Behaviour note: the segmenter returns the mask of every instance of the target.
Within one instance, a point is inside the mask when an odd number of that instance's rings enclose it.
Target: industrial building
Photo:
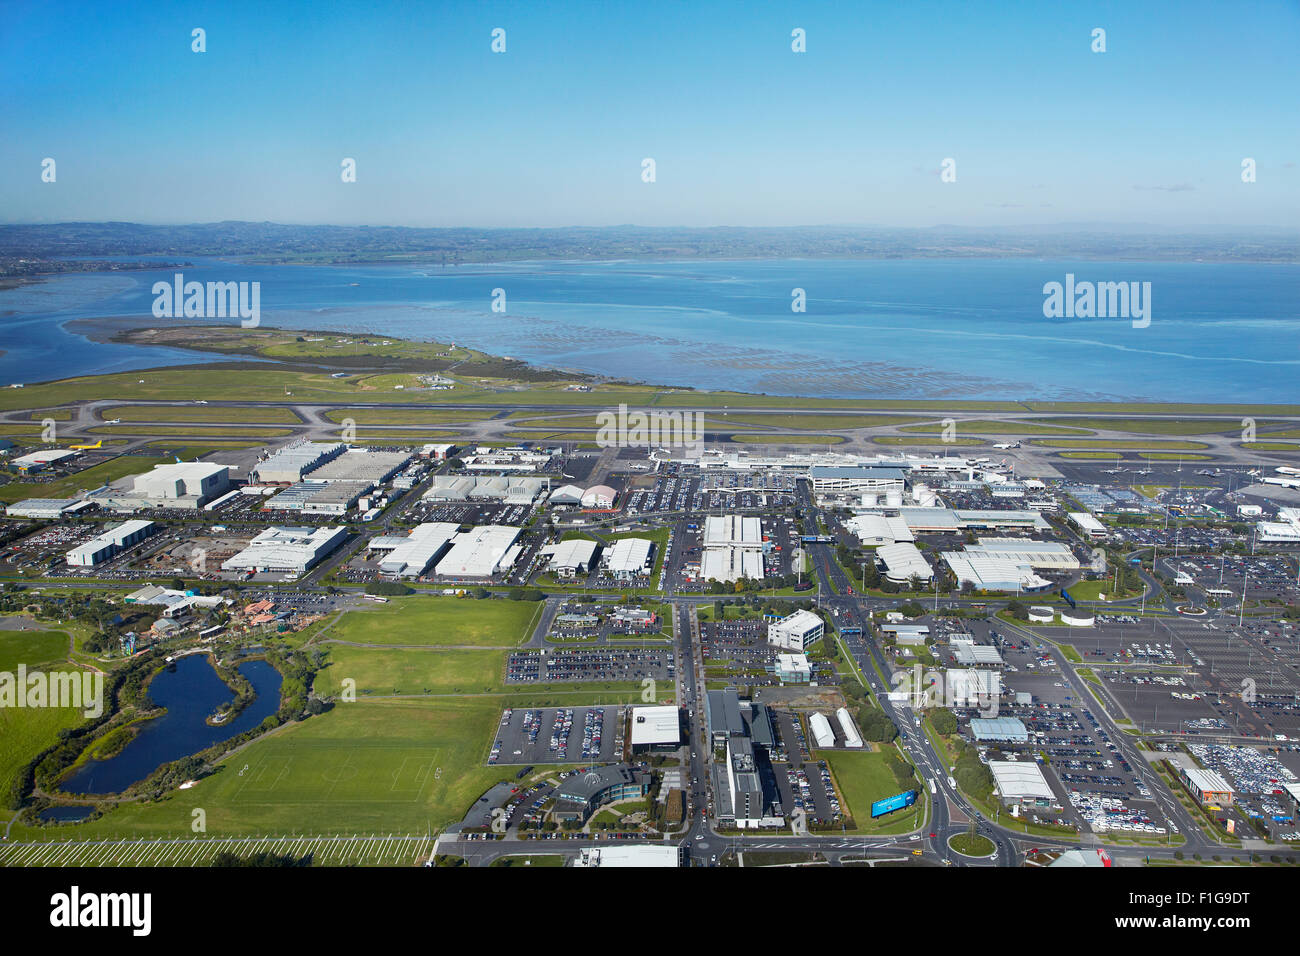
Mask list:
[[[459,530],[459,524],[442,522],[438,523],[421,523],[404,538],[399,538],[379,564],[381,573],[410,578],[419,577],[443,554]],[[374,539],[369,543],[372,549],[380,546],[382,539]],[[383,544],[387,544],[389,539],[384,539]]]
[[[937,507],[905,507],[897,509],[913,533],[931,532],[950,533],[973,529],[1021,529],[1031,531],[1051,531],[1051,526],[1038,511],[1010,510],[956,509]]]
[[[967,555],[984,555],[1000,558],[1039,569],[1061,572],[1080,569],[1080,563],[1069,546],[1061,542],[1041,541],[1026,538],[980,537],[977,545],[967,545],[964,550]]]
[[[905,583],[915,576],[923,582],[929,582],[933,576],[933,571],[919,550],[913,543],[899,542],[894,544],[883,546],[877,549],[876,556],[879,562],[883,563],[885,576],[894,583]]]
[[[430,443],[422,446],[420,453],[421,458],[437,461],[445,460],[452,456],[456,450],[456,446],[452,444],[440,443]]]
[[[744,578],[759,580],[764,577],[762,529],[759,517],[731,516],[707,516],[703,536],[703,549],[700,574],[701,580],[715,580],[728,583]]]
[[[154,522],[146,520],[131,520],[109,528],[96,537],[66,552],[66,560],[69,565],[81,567],[94,567],[103,563],[147,537],[155,528]]]
[[[24,517],[38,519],[57,519],[71,508],[77,504],[80,499],[73,498],[59,499],[31,498],[7,506],[6,513],[14,517]]]
[[[74,450],[59,449],[37,451],[11,460],[11,465],[17,468],[21,474],[31,474],[41,471],[50,466],[76,456],[78,452]]]
[[[271,527],[257,535],[247,547],[223,562],[222,569],[226,571],[303,573],[339,546],[348,535],[345,527]]]
[[[1107,527],[1091,514],[1087,512],[1067,512],[1067,518],[1080,532],[1086,538],[1092,540],[1104,540],[1108,535]]]
[[[834,746],[834,733],[828,718],[823,713],[816,712],[809,714],[809,725],[817,748],[826,749]]]
[[[132,489],[135,495],[157,503],[179,504],[187,500],[199,506],[230,489],[229,466],[195,461],[191,462],[156,465],[152,471],[134,476]]]
[[[492,476],[436,475],[424,495],[424,499],[436,501],[494,501],[509,505],[529,505],[545,492],[549,485],[548,478],[517,476]]]
[[[617,490],[607,485],[596,485],[587,489],[582,495],[581,503],[584,508],[603,509],[612,507],[617,497]]]
[[[823,638],[825,629],[824,621],[819,615],[804,609],[799,609],[790,615],[768,625],[768,643],[802,653]]]
[[[619,580],[628,580],[649,573],[651,569],[651,554],[653,542],[647,538],[618,538],[603,550],[602,563],[607,572]]]
[[[836,717],[845,739],[844,746],[848,748],[862,748],[864,744],[863,738],[857,729],[850,713],[846,707],[839,707],[836,712]]]
[[[472,471],[533,472],[541,470],[549,462],[552,455],[548,452],[536,452],[521,448],[494,449],[480,446],[472,456],[462,456],[462,462],[465,468]]]
[[[271,498],[263,507],[272,510],[297,511],[302,513],[341,516],[346,514],[360,499],[375,487],[371,481],[326,481],[309,478],[291,485]]]
[[[571,484],[567,484],[551,492],[548,501],[552,506],[577,506],[581,505],[584,491],[581,487]]]
[[[1016,560],[1014,556],[975,551],[969,547],[961,552],[946,551],[941,553],[941,557],[952,573],[959,586],[969,584],[977,590],[996,591],[1030,591],[1050,587],[1051,581],[1038,575],[1029,564]]]
[[[666,753],[678,749],[681,743],[680,713],[675,705],[633,707],[631,715],[631,732],[629,738],[633,753],[645,753],[649,752]]]
[[[673,868],[680,867],[680,852],[677,846],[649,845],[637,845],[631,844],[599,847],[584,847],[579,850],[579,855],[573,862],[573,867],[584,868],[608,867],[621,868],[633,867],[640,868]]]
[[[915,542],[915,536],[902,515],[886,515],[875,512],[868,512],[854,516],[846,521],[845,525],[859,540],[863,546],[874,547],[901,542]]]
[[[970,722],[971,735],[979,742],[1013,743],[1022,744],[1028,743],[1029,738],[1027,729],[1021,720],[1008,717],[998,717],[996,718],[973,718]]]
[[[950,668],[945,673],[946,692],[948,696],[948,704],[953,707],[966,708],[987,708],[1000,700],[1001,690],[1001,675],[995,670],[967,668]]]
[[[981,645],[970,642],[952,643],[952,652],[956,663],[965,667],[1001,667],[1005,665],[997,648],[989,645]]]
[[[374,485],[383,484],[406,466],[413,456],[409,451],[380,451],[358,448],[350,448],[343,453],[328,459],[307,471],[304,475],[316,481],[370,482]]]
[[[1014,805],[1021,805],[1038,801],[1053,801],[1057,799],[1037,763],[1033,761],[1002,761],[991,760],[987,764],[995,779],[995,792],[1004,802]]]
[[[585,574],[591,570],[599,544],[589,539],[576,538],[541,547],[540,553],[550,558],[548,569],[561,578],[574,578],[578,573]]]
[[[284,446],[264,460],[257,463],[250,471],[250,482],[287,485],[298,482],[309,472],[324,463],[344,453],[347,446],[341,442],[327,443],[301,441]]]
[[[519,536],[520,529],[508,526],[484,525],[456,535],[452,540],[452,547],[435,565],[436,575],[463,578],[487,578],[501,571],[512,567],[521,549],[515,542]]]

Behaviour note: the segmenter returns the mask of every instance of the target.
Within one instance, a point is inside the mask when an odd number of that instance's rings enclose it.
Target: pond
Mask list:
[[[212,726],[205,721],[221,705],[232,701],[234,694],[216,672],[207,654],[196,654],[177,659],[174,670],[161,670],[149,684],[149,695],[156,704],[167,709],[163,716],[144,722],[137,733],[121,752],[106,760],[89,760],[61,782],[58,789],[66,793],[105,794],[117,793],[148,776],[161,765],[195,753],[253,728],[278,710],[282,677],[274,667],[261,659],[238,664],[238,671],[250,682],[257,696],[236,718],[222,725]]]

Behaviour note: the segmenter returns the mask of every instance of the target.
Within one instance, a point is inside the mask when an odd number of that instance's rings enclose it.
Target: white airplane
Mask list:
[[[121,419],[114,419],[108,421],[107,424],[119,424],[121,423]]]
[[[1020,443],[1018,441],[1013,443],[1000,443],[994,444],[994,448],[1003,450],[1016,448],[1020,447]]]
[[[196,400],[193,404],[200,405],[207,405],[209,401],[205,400]]]

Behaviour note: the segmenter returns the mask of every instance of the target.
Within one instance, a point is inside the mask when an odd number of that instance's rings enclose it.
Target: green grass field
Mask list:
[[[792,434],[762,433],[733,434],[733,440],[740,443],[780,445],[785,444],[793,445],[798,444],[833,445],[842,443],[846,440],[843,436],[800,433]]]
[[[137,406],[124,405],[107,408],[102,413],[105,420],[120,419],[124,422],[190,422],[224,424],[301,424],[301,420],[291,409],[280,407],[266,407],[260,408],[183,405],[161,406]]]
[[[330,644],[330,664],[321,671],[316,680],[317,691],[324,694],[338,694],[345,679],[353,679],[359,697],[367,695],[482,695],[502,692],[505,651],[492,649],[464,650],[351,647],[347,645]]]
[[[1088,435],[1093,433],[1085,428],[1059,426],[1022,421],[958,420],[955,425],[958,434],[969,433],[1000,435]],[[941,434],[944,426],[936,421],[927,424],[904,426],[898,430],[905,432]]]
[[[480,421],[495,416],[496,412],[483,410],[437,409],[402,409],[358,408],[354,409],[336,409],[325,413],[325,417],[331,421],[338,423],[350,418],[359,426],[366,425],[437,425],[462,422]]]
[[[44,630],[20,631],[16,630],[0,630],[0,672],[13,672],[20,662],[30,668],[37,665],[66,660],[70,649],[69,635],[63,631]]]
[[[1063,425],[1146,435],[1192,435],[1222,433],[1238,433],[1241,429],[1240,423],[1232,420],[1169,418],[1053,418],[1040,421]],[[1261,427],[1267,423],[1259,423]]]
[[[814,751],[814,759],[826,759],[835,780],[860,832],[905,832],[921,824],[922,800],[910,809],[900,810],[872,822],[870,811],[873,802],[902,792],[886,762],[892,751],[887,749],[879,752],[857,752],[838,750]],[[918,779],[913,785],[913,789],[921,789],[924,785]]]
[[[7,794],[17,771],[29,760],[56,741],[60,730],[78,725],[84,719],[80,709],[60,707],[32,708],[0,707],[0,793]],[[0,632],[0,672],[15,673],[19,663],[33,669],[41,665],[51,665],[66,661],[70,648],[69,634],[61,631],[41,630],[24,631],[4,630]]]
[[[327,634],[330,639],[366,644],[497,647],[518,646],[529,637],[542,606],[541,602],[513,601],[496,599],[480,600],[439,596],[414,596],[390,599],[389,603],[347,613]]]
[[[1031,439],[1032,444],[1050,447],[1076,449],[1127,449],[1157,451],[1200,450],[1211,447],[1203,442],[1186,440],[1182,441],[1175,440],[1105,439],[1063,439]]]
[[[15,482],[0,486],[0,501],[11,503],[29,498],[53,498],[68,497],[80,490],[90,490],[128,475],[146,472],[168,459],[151,457],[121,456],[69,476],[43,483]]]
[[[146,835],[191,837],[191,812],[196,806],[205,810],[208,835],[265,834],[309,829],[318,833],[422,833],[460,819],[476,798],[493,783],[509,777],[508,771],[482,765],[501,706],[496,700],[450,699],[435,701],[364,701],[336,706],[332,711],[263,738],[225,759],[217,773],[157,804],[126,804],[101,819],[76,826],[76,837],[90,839]],[[12,839],[31,838],[33,831],[15,826]]]
[[[181,423],[176,425],[108,425],[96,426],[87,430],[96,435],[126,435],[130,436],[181,435],[187,438],[238,437],[275,438],[284,437],[294,434],[293,429],[272,427],[207,425],[196,423]]]
[[[877,436],[871,439],[878,444],[909,446],[971,446],[988,444],[985,440],[967,437],[956,437],[949,441],[945,441],[940,438],[927,439],[923,438],[914,438],[903,436]]]

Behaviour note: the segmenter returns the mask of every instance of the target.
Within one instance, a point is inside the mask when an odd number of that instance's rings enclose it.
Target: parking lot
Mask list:
[[[618,705],[564,708],[508,708],[502,713],[487,762],[491,764],[559,764],[585,762],[614,762],[622,750],[623,722]]]
[[[646,647],[620,648],[602,646],[586,648],[516,651],[512,652],[507,663],[506,681],[510,683],[535,683],[601,681],[641,681],[648,678],[657,681],[672,681],[675,675],[674,656],[671,648]]]

